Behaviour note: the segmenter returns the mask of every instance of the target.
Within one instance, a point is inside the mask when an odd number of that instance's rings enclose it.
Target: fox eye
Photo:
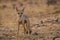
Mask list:
[[[23,14],[22,12],[21,14]]]
[[[18,14],[19,14],[19,13],[18,12]]]

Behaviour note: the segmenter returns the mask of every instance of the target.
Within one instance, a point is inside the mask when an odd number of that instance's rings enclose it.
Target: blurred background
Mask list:
[[[20,26],[19,33],[19,37],[18,35],[19,40],[60,40],[59,36],[60,38],[60,0],[0,0],[0,40],[17,40],[17,36],[18,26],[18,17],[19,19],[17,12],[15,8],[16,5],[20,11],[21,10],[25,7],[24,11],[24,15],[25,15],[29,18],[30,22],[31,29],[32,31],[32,33],[29,38],[28,36],[25,37],[24,33],[23,29],[24,30],[22,26]]]

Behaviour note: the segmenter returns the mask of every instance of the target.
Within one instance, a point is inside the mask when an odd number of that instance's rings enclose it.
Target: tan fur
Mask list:
[[[28,35],[31,30],[30,29],[30,22],[27,16],[23,14],[25,8],[23,8],[20,12],[17,8],[16,6],[16,9],[18,13],[19,18],[18,23],[18,33],[19,31],[19,27],[21,23],[24,29],[24,34],[28,33]]]

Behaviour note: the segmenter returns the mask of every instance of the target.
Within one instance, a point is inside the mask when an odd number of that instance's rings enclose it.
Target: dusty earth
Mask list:
[[[17,40],[17,38],[20,40],[60,40],[60,0],[0,0],[0,40]],[[18,28],[18,18],[19,18],[17,14],[17,12],[15,8],[16,5],[20,10],[24,9],[22,8],[25,7],[24,13],[27,17],[28,15],[29,21],[30,19],[30,24],[32,32],[29,36],[26,34],[24,34],[24,31],[22,30],[24,30],[22,26],[20,26],[19,33],[20,34],[17,34]]]

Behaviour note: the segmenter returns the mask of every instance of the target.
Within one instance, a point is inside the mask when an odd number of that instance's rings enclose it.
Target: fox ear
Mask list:
[[[19,11],[17,7],[16,6],[16,10]]]
[[[21,10],[24,12],[25,7]]]

